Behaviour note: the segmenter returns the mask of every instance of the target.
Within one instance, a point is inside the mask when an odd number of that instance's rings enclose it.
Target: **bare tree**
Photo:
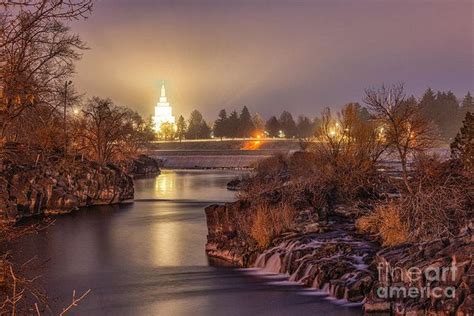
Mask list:
[[[374,121],[368,121],[360,117],[354,104],[347,104],[337,116],[332,115],[329,109],[325,110],[322,115],[321,123],[316,133],[316,138],[317,144],[314,148],[318,151],[336,166],[339,163],[346,163],[350,161],[357,168],[368,166],[372,167],[378,160],[387,147],[387,142],[381,135]]]
[[[148,143],[155,138],[150,122],[146,122],[135,112],[133,112],[126,108],[117,106],[109,99],[102,99],[98,97],[94,97],[90,99],[82,110],[82,116],[77,118],[74,123],[74,142],[73,146],[76,151],[81,152],[88,157],[101,163],[121,160],[133,157]]]
[[[103,99],[96,97],[92,97],[85,106],[83,110],[83,118],[78,121],[76,137],[78,150],[83,152],[91,158],[100,162],[104,163],[111,160],[118,151],[123,134],[124,120],[128,112],[114,105],[110,99]]]
[[[377,89],[366,89],[365,92],[364,102],[368,105],[369,110],[379,123],[382,130],[383,128],[383,136],[386,140],[388,145],[395,150],[401,163],[403,180],[406,188],[410,193],[414,193],[410,184],[408,172],[408,162],[414,153],[423,151],[433,146],[437,138],[435,129],[432,123],[423,116],[419,107],[415,99],[411,98],[407,99],[404,90],[404,84],[401,83],[388,87],[384,85]]]
[[[145,120],[136,112],[125,107],[126,114],[123,123],[124,123],[122,143],[120,147],[120,156],[116,158],[124,160],[136,157],[138,155],[148,150],[152,141],[156,140],[156,134],[153,128],[153,122],[151,119]]]
[[[80,58],[79,51],[86,48],[79,36],[70,32],[69,28],[63,23],[69,20],[87,17],[92,8],[92,0],[26,0],[18,1],[2,0],[0,6],[4,8],[0,16],[0,138],[8,137],[7,132],[12,123],[28,108],[40,105],[55,105],[58,88],[74,71],[74,61]]]

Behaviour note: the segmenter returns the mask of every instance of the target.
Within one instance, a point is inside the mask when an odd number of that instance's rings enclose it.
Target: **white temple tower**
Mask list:
[[[161,93],[158,104],[156,104],[153,119],[154,127],[156,131],[159,131],[162,124],[165,123],[175,124],[175,118],[172,114],[172,108],[167,100],[164,82],[161,87]]]

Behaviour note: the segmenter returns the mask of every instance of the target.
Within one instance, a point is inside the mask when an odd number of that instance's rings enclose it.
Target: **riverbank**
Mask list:
[[[286,156],[282,155],[261,162],[252,174],[238,184],[239,201],[206,207],[208,234],[206,249],[209,256],[228,261],[237,266],[259,268],[266,272],[284,275],[288,280],[309,287],[347,303],[363,305],[365,312],[422,315],[466,315],[474,309],[473,272],[474,235],[472,228],[472,198],[464,188],[472,187],[472,174],[455,161],[440,161],[430,157],[422,157],[412,163],[412,180],[420,190],[409,194],[401,178],[377,170],[376,164],[359,165],[348,159],[335,162],[318,152],[305,152]],[[234,182],[228,184],[231,189],[236,187]]]
[[[329,316],[360,316],[360,308],[333,305],[323,298],[307,295],[301,286],[276,286],[271,284],[275,279],[260,278],[238,269],[211,265],[204,250],[207,231],[204,207],[212,203],[222,203],[235,200],[235,193],[225,189],[226,184],[241,173],[231,170],[163,170],[159,176],[135,179],[135,204],[106,205],[83,208],[66,216],[55,217],[55,224],[46,229],[11,241],[12,256],[20,264],[36,257],[29,275],[42,277],[37,281],[50,298],[49,305],[53,314],[57,314],[70,303],[72,290],[81,295],[90,288],[91,293],[74,308],[73,315],[172,315],[176,316],[241,315],[273,315],[278,316],[323,314]]]
[[[247,235],[240,219],[252,215],[246,213],[251,211],[248,204],[238,201],[221,205],[213,205],[206,208],[208,231],[208,240],[205,248],[208,255],[231,263],[236,266],[248,268],[253,267],[260,268],[263,272],[286,275],[287,280],[312,288],[346,303],[360,303],[366,312],[393,313],[402,309],[406,313],[417,315],[428,312],[434,315],[468,315],[474,308],[474,296],[472,292],[472,253],[474,253],[474,236],[470,229],[455,237],[431,242],[408,244],[395,247],[383,247],[371,236],[358,233],[354,224],[355,212],[347,206],[337,206],[335,213],[327,222],[318,220],[318,215],[307,210],[301,213],[294,228],[274,239],[268,247],[262,249]],[[410,275],[413,269],[425,270],[431,268],[435,274],[440,267],[444,267],[446,271],[456,271],[454,275],[446,276],[447,280],[437,280],[433,282],[425,277],[415,280],[408,280],[402,276]],[[448,292],[448,296],[430,297],[415,295],[402,297],[398,291],[422,288],[428,288],[431,286]],[[399,294],[390,294],[391,288]]]
[[[132,176],[136,175],[141,176],[160,173],[159,162],[152,158],[142,155],[133,160],[118,165],[112,164],[102,164],[79,157],[69,156],[65,158],[61,156],[56,156],[41,157],[39,153],[34,150],[24,148],[20,145],[10,146],[2,155],[0,170],[0,221],[14,223],[25,217],[40,215],[51,215],[68,213],[81,207],[129,202],[133,201],[134,195],[134,186]]]

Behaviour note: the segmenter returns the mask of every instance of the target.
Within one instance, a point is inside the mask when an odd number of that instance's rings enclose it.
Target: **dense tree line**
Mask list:
[[[435,123],[439,129],[440,135],[444,140],[452,140],[458,131],[467,112],[474,113],[474,101],[469,91],[460,103],[452,91],[440,91],[435,92],[430,88],[428,88],[420,100],[419,105],[424,115]]]
[[[258,113],[252,114],[245,105],[240,112],[234,110],[230,113],[225,109],[220,110],[216,120],[211,124],[207,123],[199,111],[194,110],[188,120],[180,116],[174,129],[170,126],[162,127],[161,138],[166,139],[202,139],[211,138],[212,134],[216,138],[250,138],[261,137],[306,139],[314,137],[317,130],[321,124],[321,118],[317,117],[312,118],[302,115],[298,116],[296,120],[290,112],[284,111],[278,116],[272,116],[265,122]],[[474,113],[474,101],[469,91],[460,102],[451,91],[444,92],[440,91],[435,93],[432,89],[428,89],[418,101],[414,96],[406,98],[404,102],[419,108],[422,115],[436,126],[442,139],[449,141],[453,139],[460,127],[463,119],[468,112]],[[367,108],[357,103],[347,103],[345,107],[350,106],[361,120],[367,121],[375,119],[369,112]]]
[[[164,124],[161,128],[160,135],[161,139],[202,139],[211,138],[211,135],[217,138],[258,138],[262,137],[283,138],[309,138],[314,136],[317,129],[321,123],[319,116],[312,119],[306,116],[301,115],[295,120],[292,114],[287,111],[283,111],[278,118],[274,116],[271,117],[265,122],[258,113],[252,115],[247,107],[245,106],[241,109],[240,113],[234,110],[228,114],[227,110],[223,109],[219,111],[217,118],[211,126],[205,121],[202,115],[198,110],[194,110],[186,121],[183,116],[179,117],[174,130],[171,127]],[[361,106],[357,103],[351,103],[364,120],[369,120],[369,115],[366,108]]]
[[[284,137],[288,138],[305,137],[313,136],[319,121],[319,118],[311,119],[305,116],[299,116],[296,123],[292,115],[287,111],[283,111],[278,119],[274,116],[264,122],[260,115],[256,113],[252,116],[245,105],[239,114],[233,110],[229,116],[224,108],[219,112],[218,119],[214,122],[213,131],[215,137],[222,138],[235,138],[239,137],[243,138],[256,137]]]
[[[232,111],[229,116],[224,108],[219,112],[218,119],[214,123],[214,136],[221,138],[225,137],[228,138],[235,138],[240,137],[244,138],[255,137],[259,132],[255,127],[261,128],[261,120],[255,122],[246,106],[241,109],[240,116],[236,111]],[[258,120],[258,116],[255,118]]]

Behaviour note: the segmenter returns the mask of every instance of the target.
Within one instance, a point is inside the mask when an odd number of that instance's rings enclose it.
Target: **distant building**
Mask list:
[[[161,95],[157,104],[156,103],[153,119],[154,127],[156,131],[159,131],[162,124],[165,123],[169,123],[175,126],[175,118],[172,114],[172,108],[166,97],[166,92],[164,82],[161,87]]]

